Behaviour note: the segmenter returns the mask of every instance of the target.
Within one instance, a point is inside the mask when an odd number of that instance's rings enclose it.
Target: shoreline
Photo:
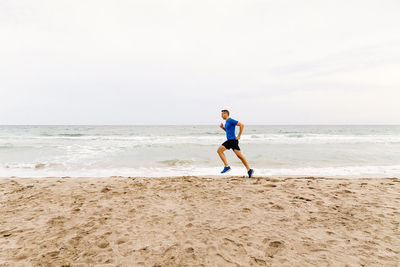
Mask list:
[[[231,176],[207,176],[139,177],[0,178],[0,226],[0,266],[12,266],[16,264],[77,266],[101,264],[105,266],[202,265],[284,266],[347,265],[374,265],[397,266],[400,259],[400,178],[261,177]]]
[[[259,176],[255,176],[250,178],[246,175],[220,175],[217,174],[213,175],[181,175],[159,176],[125,176],[121,175],[105,176],[43,176],[39,177],[15,176],[6,176],[0,177],[0,181],[4,179],[101,179],[130,178],[145,178],[149,179],[178,178],[206,178],[225,179],[238,178],[257,179],[269,179],[267,178],[276,179],[291,179],[289,178],[298,179],[400,179],[400,177],[392,176],[351,176],[347,175],[339,176],[318,176],[312,175],[308,176],[304,175],[277,175]]]

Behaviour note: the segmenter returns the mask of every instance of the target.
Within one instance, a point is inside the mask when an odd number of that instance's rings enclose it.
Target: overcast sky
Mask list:
[[[154,0],[77,1],[71,0],[0,0],[0,124],[212,124],[221,122],[220,109],[230,109],[232,118],[248,124],[400,124],[400,1],[338,0],[277,1],[227,0],[198,1]]]

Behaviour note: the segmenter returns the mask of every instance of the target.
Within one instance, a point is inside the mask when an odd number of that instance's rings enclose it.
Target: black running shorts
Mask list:
[[[229,139],[225,141],[222,145],[228,149],[232,149],[231,148],[234,150],[240,150],[239,145],[238,147],[239,140],[233,139]]]

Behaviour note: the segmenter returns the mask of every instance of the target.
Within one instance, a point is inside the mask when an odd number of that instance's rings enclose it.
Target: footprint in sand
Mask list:
[[[121,238],[119,239],[118,239],[116,243],[119,245],[127,242],[128,240],[125,238]]]
[[[284,210],[284,208],[282,207],[283,206],[277,205],[276,204],[271,207],[272,208],[278,210]]]
[[[217,248],[214,246],[211,246],[207,247],[207,256],[208,256],[205,261],[207,267],[208,266],[225,266],[229,267],[231,266],[236,267],[239,265],[238,264],[231,261],[230,259],[218,252]]]
[[[66,217],[62,216],[55,216],[57,217],[53,217],[47,221],[47,224],[53,226],[62,226],[64,223],[66,219]]]
[[[285,246],[283,241],[272,241],[271,243],[270,241],[268,248],[267,247],[265,255],[272,258],[273,257],[277,254],[282,250],[283,250]]]
[[[104,187],[101,191],[101,193],[105,193],[109,191],[111,191],[111,189],[110,188],[106,186],[107,187]]]
[[[187,259],[191,259],[195,260],[196,258],[195,249],[192,247],[188,247],[184,249],[185,255],[186,253],[185,258]]]
[[[166,248],[162,254],[163,262],[163,264],[175,266],[177,263],[178,258],[180,254],[180,247],[178,243],[174,243]],[[160,266],[162,266],[161,263]]]
[[[218,254],[224,259],[228,262],[233,263],[239,264],[244,266],[248,264],[248,256],[247,252],[242,244],[233,240],[228,238],[224,238],[222,243],[218,246]]]
[[[105,248],[109,246],[109,242],[105,240],[100,240],[97,244],[98,247],[101,248]]]

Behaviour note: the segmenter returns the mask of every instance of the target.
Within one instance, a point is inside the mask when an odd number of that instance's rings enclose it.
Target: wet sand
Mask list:
[[[97,178],[0,178],[0,266],[194,266],[399,266],[400,258],[400,178],[277,178],[259,177],[252,179],[244,177],[187,177],[145,178],[115,177]]]

